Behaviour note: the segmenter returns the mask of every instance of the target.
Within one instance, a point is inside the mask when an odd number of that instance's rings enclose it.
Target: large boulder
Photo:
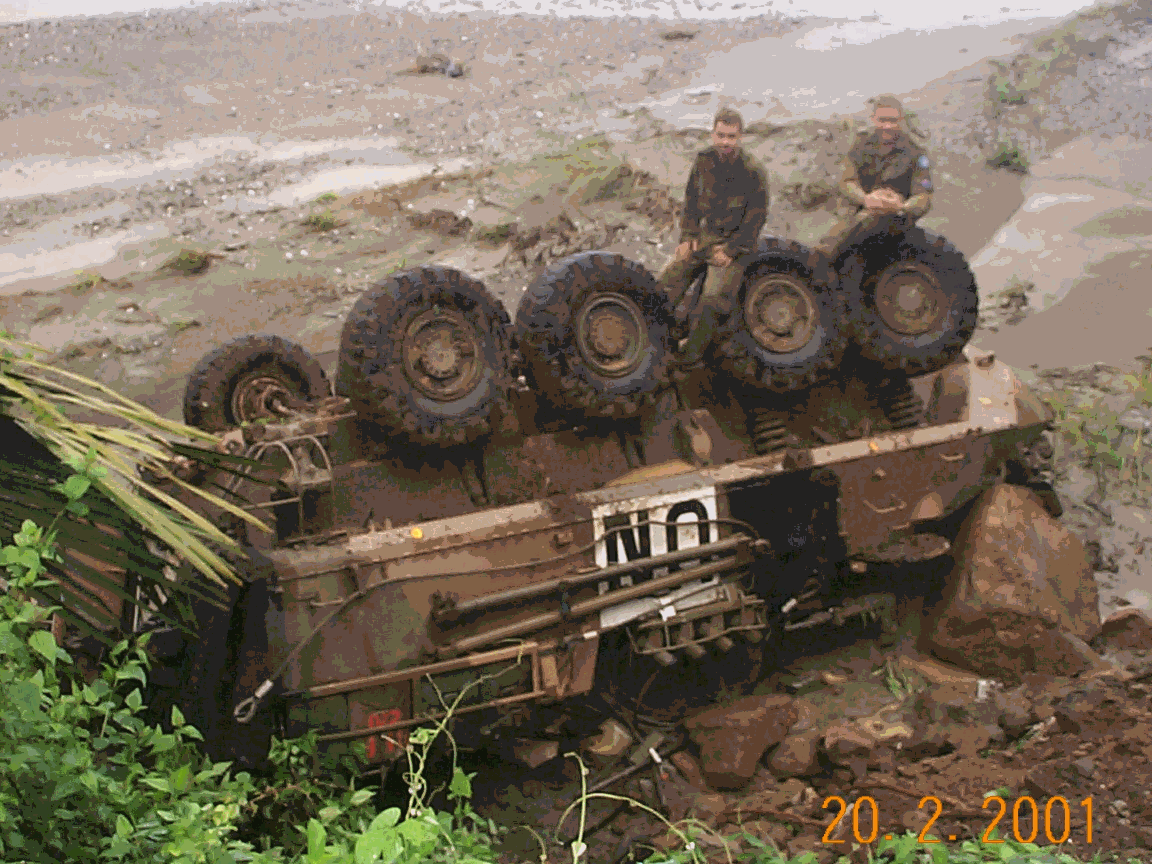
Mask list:
[[[752,779],[760,759],[767,749],[782,741],[797,718],[792,698],[784,695],[761,695],[743,698],[730,705],[707,710],[688,719],[685,724],[692,739],[699,749],[702,770],[707,783],[715,789],[734,789],[743,787]]]
[[[1027,489],[1001,483],[981,496],[961,527],[954,545],[954,566],[941,603],[926,617],[921,646],[941,659],[985,675],[1017,684],[1027,672],[1073,676],[1094,666],[1083,647],[1101,631],[1097,589],[1090,560],[1082,541],[1048,515],[1040,499]]]

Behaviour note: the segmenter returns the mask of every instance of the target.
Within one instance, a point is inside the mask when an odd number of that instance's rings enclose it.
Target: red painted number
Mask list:
[[[379,755],[388,756],[405,746],[407,741],[407,730],[400,729],[386,734],[395,741],[386,740],[382,735],[374,735],[367,738],[366,747],[366,754],[368,759],[375,759],[377,755],[377,745],[378,739],[383,745],[383,752]],[[368,715],[367,727],[371,729],[384,727],[402,720],[402,713],[399,707],[373,712]]]

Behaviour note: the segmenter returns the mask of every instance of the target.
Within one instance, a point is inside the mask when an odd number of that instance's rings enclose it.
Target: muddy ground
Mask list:
[[[0,83],[5,84],[0,230],[0,321],[16,334],[48,347],[62,367],[89,375],[175,418],[189,371],[201,355],[238,335],[268,331],[298,340],[332,370],[343,318],[361,291],[392,270],[427,263],[455,265],[480,278],[513,314],[522,292],[549,262],[579,249],[610,249],[658,270],[675,242],[674,219],[688,165],[704,136],[635,106],[647,99],[687,88],[710,58],[734,46],[795,33],[802,22],[764,18],[732,26],[700,24],[669,40],[669,26],[650,21],[590,21],[573,22],[464,15],[430,21],[404,13],[339,15],[284,4],[234,12],[184,11],[118,20],[8,26],[0,34]],[[880,834],[922,828],[921,797],[936,794],[945,807],[932,829],[958,839],[980,837],[991,820],[983,795],[999,788],[1010,807],[1001,836],[1011,836],[1011,803],[1027,793],[1041,806],[1061,794],[1074,813],[1069,851],[1144,858],[1152,840],[1152,747],[1145,643],[1111,645],[1136,678],[1027,682],[1025,690],[989,690],[970,676],[931,664],[912,647],[924,585],[942,583],[947,563],[926,570],[866,575],[899,601],[895,633],[861,625],[788,637],[756,692],[786,696],[821,714],[814,725],[873,717],[915,729],[919,746],[824,753],[815,772],[789,778],[763,765],[750,788],[731,794],[703,788],[686,760],[665,783],[648,775],[616,788],[679,816],[692,812],[730,838],[737,826],[791,854],[812,848],[823,860],[852,846],[820,842],[831,816],[825,797],[871,795],[880,811]],[[996,260],[997,233],[1026,207],[1038,176],[989,165],[1003,140],[1014,143],[1033,167],[1090,133],[1147,139],[1152,122],[1144,92],[1151,11],[1137,4],[1077,24],[1068,50],[1049,63],[1037,40],[999,67],[975,61],[906,96],[928,141],[939,192],[925,225],[947,235],[969,258]],[[1068,526],[1092,549],[1102,611],[1151,608],[1148,482],[1123,464],[1100,482],[1099,451],[1059,447],[1056,483]],[[1039,354],[1066,337],[1045,309],[991,299],[977,341],[1004,350],[1035,343],[1009,360],[1040,389],[1069,404],[1096,399],[1125,423],[1121,450],[1152,424],[1124,378],[1152,342],[1136,331],[1110,343],[1109,368]],[[812,243],[834,219],[836,168],[860,116],[766,117],[751,129],[746,144],[771,170],[770,232]],[[577,791],[572,759],[555,758],[532,770],[503,761],[477,779],[477,805],[500,820],[551,828]],[[614,861],[659,827],[653,820],[626,814],[589,838],[589,861]],[[1135,297],[1129,259],[1086,257],[1101,309]],[[463,77],[406,74],[416,58],[439,51],[466,65]],[[518,834],[509,839],[509,860],[537,858],[533,839]],[[1037,228],[1040,245],[1016,251],[1033,263],[1061,242]],[[116,157],[123,183],[104,182],[94,160]],[[1139,198],[1152,167],[1114,182]],[[162,267],[181,255],[208,265],[201,273]],[[1087,842],[1081,801],[1093,796],[1093,841]],[[995,86],[1006,81],[1027,96],[1001,101]],[[712,95],[680,95],[710,111]],[[1144,238],[1124,224],[1111,234]],[[840,645],[813,657],[810,645]],[[608,813],[595,803],[589,825]]]

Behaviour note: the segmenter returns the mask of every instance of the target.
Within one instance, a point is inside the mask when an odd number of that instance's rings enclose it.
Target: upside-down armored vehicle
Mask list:
[[[964,257],[941,237],[891,222],[858,231],[831,257],[786,240],[765,237],[743,283],[741,301],[713,345],[705,371],[670,375],[679,317],[644,266],[607,252],[591,251],[556,261],[527,288],[513,319],[481,283],[457,270],[431,266],[393,273],[362,294],[343,327],[334,388],[316,360],[290,340],[269,334],[240,338],[204,357],[187,382],[185,421],[216,432],[259,467],[215,481],[275,522],[274,536],[249,536],[257,566],[230,616],[200,640],[171,649],[180,671],[171,679],[221,755],[267,745],[267,735],[315,729],[325,742],[365,741],[369,761],[387,764],[410,729],[452,708],[460,724],[491,735],[629,674],[649,691],[628,696],[639,715],[653,699],[662,668],[699,666],[710,674],[748,676],[764,638],[834,609],[831,591],[871,564],[923,560],[947,554],[956,516],[996,481],[1036,485],[1050,413],[1004,363],[967,345],[976,324],[977,285]]]

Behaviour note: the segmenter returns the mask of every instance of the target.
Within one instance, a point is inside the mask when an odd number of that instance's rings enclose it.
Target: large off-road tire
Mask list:
[[[349,398],[360,417],[386,430],[406,433],[414,441],[447,445],[466,443],[491,430],[494,410],[509,412],[508,393],[511,386],[509,315],[482,283],[457,270],[444,267],[422,267],[394,273],[363,294],[350,311],[342,333],[336,390],[337,395]]]
[[[857,345],[865,362],[873,362],[888,371],[899,371],[911,376],[930,373],[953,363],[970,339],[977,325],[978,299],[976,280],[963,254],[945,238],[911,225],[903,217],[886,217],[873,224],[861,226],[850,234],[840,246],[834,262],[848,305],[850,339]]]
[[[241,337],[227,343],[202,357],[190,374],[184,395],[183,412],[185,424],[212,432],[221,431],[263,418],[270,419],[283,416],[289,404],[330,397],[330,387],[324,370],[306,349],[291,340],[275,335],[260,334]]]
[[[717,339],[717,352],[722,364],[738,378],[757,386],[779,391],[795,390],[816,382],[827,370],[835,368],[842,356],[847,343],[844,327],[845,306],[825,257],[797,242],[772,237],[761,239],[755,260],[747,267],[739,301]]]
[[[657,289],[655,276],[642,265],[611,252],[591,251],[560,259],[539,276],[524,295],[516,314],[515,330],[518,347],[526,365],[526,375],[535,390],[560,411],[578,417],[624,417],[636,414],[645,404],[652,404],[666,378],[672,351],[669,335],[674,310],[665,293]]]

